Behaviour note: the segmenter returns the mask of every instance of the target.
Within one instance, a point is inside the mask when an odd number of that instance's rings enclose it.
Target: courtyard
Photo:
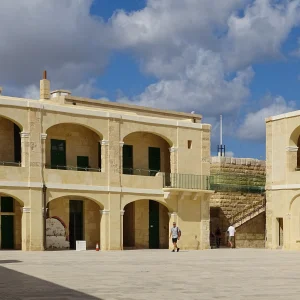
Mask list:
[[[99,252],[93,251],[81,252],[71,251],[49,252],[22,252],[18,251],[6,252],[0,252],[0,300],[12,299],[16,300],[23,299],[84,299],[88,300],[97,299],[109,300],[126,299],[217,299],[299,299],[300,288],[299,284],[300,274],[300,252],[291,252],[251,249],[215,249],[204,251],[184,251],[177,253],[172,253],[167,250],[135,250],[119,252]]]

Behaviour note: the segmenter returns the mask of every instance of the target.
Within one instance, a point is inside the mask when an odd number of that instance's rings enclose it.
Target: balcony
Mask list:
[[[21,162],[14,162],[0,161],[0,166],[4,166],[17,167],[21,167]]]
[[[1,161],[0,164],[0,180],[10,182],[8,181],[23,182],[27,182],[28,180],[28,168],[25,168],[21,167],[21,163],[11,162],[5,162]]]
[[[57,166],[56,170],[55,168],[45,168],[45,180],[47,184],[73,184],[77,185],[98,186],[107,186],[107,173],[101,173],[101,169],[85,168],[81,168],[69,166]],[[65,172],[66,169],[69,172]]]
[[[176,189],[181,189],[200,190],[210,190],[210,176],[206,175],[183,174],[172,173],[162,173],[163,179],[163,187],[169,189],[169,188]]]
[[[91,172],[101,172],[101,169],[99,168],[82,167],[72,166],[53,165],[52,165],[46,165],[46,169],[66,170],[71,171]]]

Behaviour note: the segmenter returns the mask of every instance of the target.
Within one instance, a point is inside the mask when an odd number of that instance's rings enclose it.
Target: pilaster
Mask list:
[[[109,223],[110,211],[105,209],[104,210],[100,210],[101,217],[100,220],[100,248],[102,251],[109,250]]]

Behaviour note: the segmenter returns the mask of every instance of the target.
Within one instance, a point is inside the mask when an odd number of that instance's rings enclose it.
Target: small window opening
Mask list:
[[[191,149],[192,147],[192,140],[188,140],[188,149]]]

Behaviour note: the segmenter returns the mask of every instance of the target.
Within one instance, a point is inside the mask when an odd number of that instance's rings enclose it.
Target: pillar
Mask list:
[[[177,212],[172,212],[174,213],[168,213],[170,219],[169,220],[169,231],[168,235],[170,235],[171,228],[173,227],[173,222],[175,222],[179,228],[178,219],[178,217]],[[173,244],[171,239],[169,239],[169,249],[173,249]]]
[[[106,172],[107,174],[109,170],[108,166],[109,161],[108,152],[109,141],[107,140],[103,140],[99,143],[101,143],[101,172]]]
[[[30,249],[30,216],[31,208],[29,207],[21,207],[22,215],[22,220],[21,225],[22,223],[22,230],[21,228],[22,234],[22,250],[25,251],[29,251]]]
[[[22,167],[29,167],[29,158],[30,146],[29,139],[30,133],[26,132],[22,132],[20,133],[21,139],[21,161]]]
[[[105,210],[100,210],[101,217],[100,220],[100,248],[102,251],[109,250],[109,214],[110,212],[111,211],[103,209]]]
[[[120,164],[119,162],[120,168],[120,173],[123,174],[123,148],[124,142],[123,142],[118,143],[120,144]]]
[[[210,247],[210,208],[209,201],[210,195],[205,195],[201,197],[200,208],[200,249],[209,249]]]
[[[170,168],[171,168],[170,172],[176,174],[174,173],[178,173],[178,155],[177,151],[178,153],[178,148],[174,147],[170,148],[169,147],[170,155]]]
[[[46,162],[46,141],[47,135],[46,133],[42,133],[41,136],[41,143],[42,159],[42,166],[40,167],[45,168]]]
[[[123,222],[125,210],[121,210],[120,213],[120,223],[121,227],[120,234],[120,249],[123,250],[123,234],[124,236],[123,230],[124,230],[123,226]]]
[[[287,164],[286,168],[291,172],[295,171],[295,170],[298,166],[298,147],[296,146],[289,146],[291,147],[286,147],[287,157]]]

